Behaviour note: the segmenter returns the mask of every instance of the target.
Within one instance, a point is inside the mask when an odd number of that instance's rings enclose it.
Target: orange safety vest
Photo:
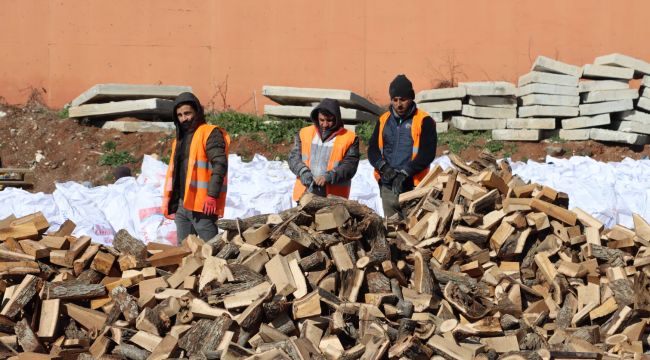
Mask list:
[[[328,171],[334,169],[344,157],[349,148],[354,142],[356,137],[355,133],[344,128],[337,131],[330,157],[327,166]],[[302,160],[309,168],[311,157],[311,145],[315,136],[318,136],[316,126],[312,125],[301,129],[299,135],[301,142],[301,150]],[[347,198],[349,197],[350,189],[349,185],[326,184],[326,194],[331,194]],[[298,176],[294,185],[293,198],[294,201],[298,201],[305,191],[306,187],[301,182]]]
[[[230,138],[225,130],[213,125],[203,124],[196,129],[191,142],[188,163],[187,175],[184,183],[185,189],[183,203],[185,209],[197,212],[203,212],[203,208],[205,200],[208,195],[208,186],[212,173],[211,165],[207,156],[206,149],[207,140],[212,131],[216,128],[222,133],[225,143],[225,152],[228,157]],[[176,139],[173,140],[172,146],[172,150],[169,164],[166,176],[163,197],[163,213],[165,217],[169,217],[169,203],[172,195],[175,152],[176,146]],[[227,173],[226,173],[217,202],[217,216],[223,217],[225,207],[227,191]]]
[[[413,147],[411,159],[415,158],[418,152],[420,141],[423,118],[430,116],[427,112],[417,109],[415,115],[413,116],[411,128],[411,133],[413,141]],[[378,145],[383,157],[383,148],[384,144],[383,139],[383,129],[390,116],[390,112],[386,112],[379,118],[379,124]],[[418,185],[428,172],[430,168],[426,168],[413,176],[414,185]],[[376,180],[380,180],[380,174],[376,168],[374,171],[374,176]]]

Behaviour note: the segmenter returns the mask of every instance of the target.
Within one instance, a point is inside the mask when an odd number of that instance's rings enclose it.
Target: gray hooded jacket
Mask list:
[[[340,107],[337,100],[329,99],[323,99],[319,105],[312,111],[310,116],[314,125],[318,130],[318,138],[312,142],[311,157],[309,169],[315,177],[322,175],[326,176],[326,182],[332,184],[344,184],[349,182],[356,173],[360,157],[359,148],[359,140],[356,136],[353,145],[348,150],[343,159],[334,169],[327,171],[327,164],[331,154],[331,150],[337,133],[343,126],[343,122],[341,118]],[[294,146],[289,155],[288,163],[291,171],[298,177],[302,170],[307,167],[302,158],[301,149],[302,144],[298,133],[295,137]],[[325,132],[320,129],[318,121],[318,112],[323,109],[335,116],[336,122],[334,127]]]

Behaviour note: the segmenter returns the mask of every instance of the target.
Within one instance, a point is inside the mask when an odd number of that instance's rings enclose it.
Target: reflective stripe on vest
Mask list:
[[[342,128],[336,132],[333,146],[327,166],[328,171],[334,169],[343,159],[348,150],[354,142],[356,137],[355,132]],[[301,142],[301,157],[306,166],[310,167],[311,146],[315,136],[319,136],[316,127],[312,125],[301,129],[299,135]],[[349,185],[326,184],[326,195],[332,194],[346,198],[349,198],[350,189]],[[294,184],[293,200],[298,201],[307,188],[301,182],[298,176]]]
[[[183,200],[183,207],[189,210],[199,212],[203,212],[203,206],[207,196],[208,186],[212,172],[211,165],[207,157],[206,148],[207,142],[212,130],[217,129],[221,132],[225,142],[225,153],[227,158],[229,152],[230,138],[226,131],[214,125],[202,124],[196,129],[191,142],[188,163],[187,176],[184,180],[185,192]],[[173,140],[172,147],[172,151],[166,176],[163,197],[163,215],[169,216],[169,202],[171,198],[173,187],[174,159],[175,159],[176,139]],[[227,193],[227,174],[226,172],[217,202],[217,215],[222,217],[224,213]]]
[[[411,134],[413,141],[413,146],[411,159],[414,159],[418,153],[422,128],[423,119],[429,116],[428,113],[417,108],[413,117],[411,127]],[[390,112],[386,112],[379,118],[378,146],[383,158],[383,149],[384,145],[383,138],[383,131],[387,121],[390,117]],[[430,168],[426,168],[413,176],[414,184],[416,187],[428,172]],[[377,169],[374,169],[374,175],[376,180],[380,180],[380,175]]]

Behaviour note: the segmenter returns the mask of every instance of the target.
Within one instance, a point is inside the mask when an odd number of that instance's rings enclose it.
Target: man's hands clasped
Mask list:
[[[393,193],[397,195],[402,193],[404,191],[406,183],[410,176],[405,170],[396,170],[389,166],[390,165],[384,164],[379,170],[382,182],[385,186],[390,187]]]

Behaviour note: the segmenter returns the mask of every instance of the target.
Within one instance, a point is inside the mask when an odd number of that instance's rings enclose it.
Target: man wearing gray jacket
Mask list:
[[[359,140],[355,133],[344,128],[338,101],[326,98],[310,113],[313,124],[300,130],[296,136],[294,146],[290,153],[288,161],[290,169],[297,177],[294,187],[293,198],[297,202],[306,191],[321,196],[326,196],[330,194],[349,198],[351,180],[356,173],[359,161]]]

